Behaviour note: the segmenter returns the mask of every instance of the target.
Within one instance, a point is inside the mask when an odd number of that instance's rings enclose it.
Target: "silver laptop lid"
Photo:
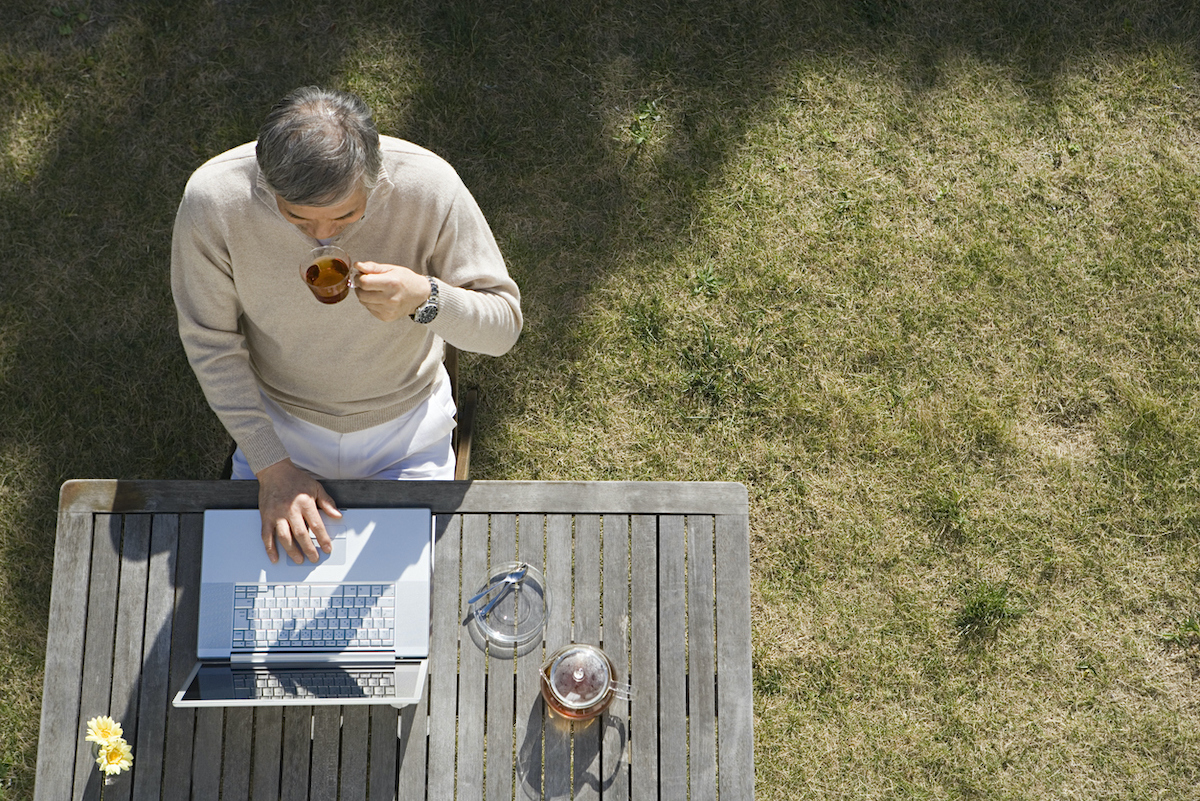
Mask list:
[[[267,558],[261,537],[261,520],[258,510],[206,510],[202,554],[198,654],[201,660],[241,658],[264,663],[298,661],[311,649],[317,661],[339,662],[356,652],[374,652],[375,658],[421,658],[428,655],[430,582],[432,574],[433,547],[432,516],[428,509],[344,509],[342,519],[323,517],[334,544],[333,552],[314,563],[295,564],[285,555],[274,565]],[[307,640],[280,644],[277,635],[258,644],[236,645],[232,637],[248,585],[268,594],[320,596],[325,606],[332,606],[331,594],[345,595],[394,595],[393,642],[384,654],[378,646]]]

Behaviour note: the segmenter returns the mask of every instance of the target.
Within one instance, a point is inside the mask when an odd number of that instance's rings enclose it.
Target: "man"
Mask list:
[[[233,478],[258,478],[263,541],[272,562],[280,549],[298,563],[332,549],[319,514],[341,515],[317,478],[454,478],[451,438],[455,411],[442,361],[443,341],[468,351],[500,356],[513,346],[522,328],[519,295],[480,209],[453,169],[436,155],[408,142],[378,135],[369,108],[354,95],[310,87],[292,92],[270,112],[255,141],[229,151],[199,167],[187,184],[175,223],[171,272],[181,340],[208,402],[237,443]],[[316,301],[299,275],[312,247],[331,242],[348,252],[358,272],[354,298],[329,306]]]

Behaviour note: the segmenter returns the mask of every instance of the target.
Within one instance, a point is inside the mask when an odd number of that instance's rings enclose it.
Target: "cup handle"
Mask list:
[[[612,682],[611,687],[615,699],[628,701],[634,699],[634,691],[632,686],[628,683]]]
[[[348,278],[348,289],[355,289],[359,288],[357,280],[358,276],[362,274],[360,270],[353,266],[351,266]]]

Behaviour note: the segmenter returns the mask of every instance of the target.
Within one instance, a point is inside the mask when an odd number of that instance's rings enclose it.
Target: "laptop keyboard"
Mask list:
[[[374,584],[315,584],[235,584],[232,648],[238,650],[282,649],[286,650],[385,649],[394,648],[395,586]]]
[[[312,698],[316,699],[337,698],[390,697],[394,695],[394,670],[343,670],[324,668],[316,670],[292,669],[274,670],[235,671],[233,678],[235,699],[250,699]]]

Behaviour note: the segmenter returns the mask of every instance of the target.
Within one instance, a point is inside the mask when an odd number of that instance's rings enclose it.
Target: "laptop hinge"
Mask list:
[[[330,665],[356,663],[371,663],[390,664],[397,661],[395,651],[381,651],[282,653],[278,652],[236,653],[230,655],[230,663],[236,665],[259,664],[269,665],[306,664],[321,664]]]

